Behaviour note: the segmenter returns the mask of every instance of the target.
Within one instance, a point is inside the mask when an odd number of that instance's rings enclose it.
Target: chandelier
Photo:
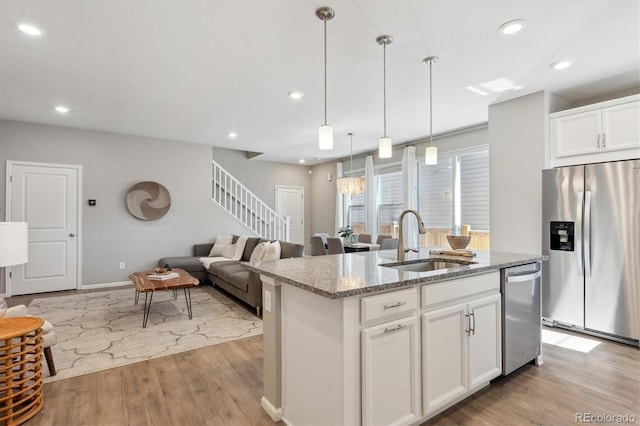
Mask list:
[[[359,194],[365,191],[365,177],[356,177],[350,176],[348,177],[343,177],[337,178],[336,182],[337,190],[342,193],[349,196]],[[350,172],[354,171],[353,170],[353,154],[352,145],[353,133],[347,133],[350,137],[350,149],[351,153],[350,166]]]

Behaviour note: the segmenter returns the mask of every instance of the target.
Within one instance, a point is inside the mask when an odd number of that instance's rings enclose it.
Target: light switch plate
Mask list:
[[[264,307],[265,311],[270,312],[271,312],[272,308],[271,301],[271,292],[265,290],[264,295]]]

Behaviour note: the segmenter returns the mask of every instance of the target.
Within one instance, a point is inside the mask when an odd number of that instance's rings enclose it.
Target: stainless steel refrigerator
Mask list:
[[[549,262],[543,262],[542,316],[545,323],[605,337],[638,346],[640,337],[640,159],[543,170],[543,220],[542,253],[549,256]]]

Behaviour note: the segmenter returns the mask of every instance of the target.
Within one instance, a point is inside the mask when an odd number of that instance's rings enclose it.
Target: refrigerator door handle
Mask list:
[[[584,198],[584,194],[581,190],[578,194],[578,201],[577,206],[575,231],[576,263],[578,271],[578,276],[582,277],[584,268],[583,261],[583,255],[582,248],[583,250],[582,231],[583,209]]]
[[[584,232],[583,230],[584,238],[584,254],[585,272],[585,276],[591,277],[591,191],[586,191],[585,194],[584,222]]]

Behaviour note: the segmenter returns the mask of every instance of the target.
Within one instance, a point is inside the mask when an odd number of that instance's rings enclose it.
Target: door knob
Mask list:
[[[71,237],[75,237],[75,233],[70,233],[69,236]]]

